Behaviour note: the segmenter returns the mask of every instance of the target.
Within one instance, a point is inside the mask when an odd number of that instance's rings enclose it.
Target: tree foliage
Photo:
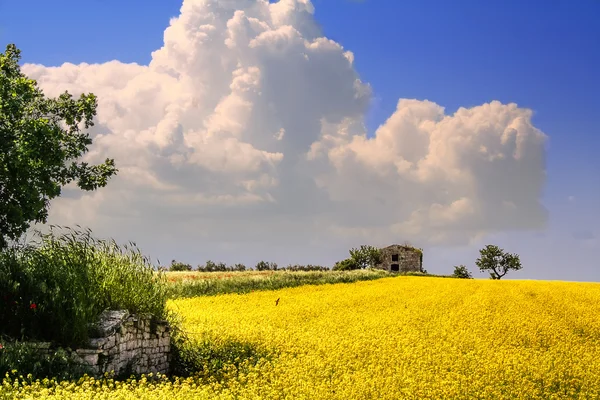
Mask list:
[[[277,263],[272,262],[260,261],[256,264],[255,269],[258,271],[270,271],[268,270],[274,271],[278,270],[278,266]]]
[[[19,64],[20,50],[13,44],[9,44],[4,53],[0,53],[0,249],[5,248],[10,240],[16,240],[27,230],[32,222],[46,222],[50,200],[60,195],[62,187],[74,181],[80,189],[90,191],[106,185],[110,177],[117,173],[113,159],[106,159],[103,164],[93,165],[76,161],[87,152],[92,140],[83,130],[92,127],[97,107],[97,98],[92,94],[83,94],[77,100],[66,91],[57,98],[47,98],[34,80],[30,79],[21,72]]]
[[[344,260],[336,262],[333,268],[334,271],[343,271],[359,269],[360,268],[359,266],[354,259],[350,258]]]
[[[453,277],[465,279],[472,279],[472,274],[470,273],[465,265],[461,265],[459,266],[455,266],[454,268]]]
[[[192,271],[192,266],[189,264],[181,262],[175,261],[177,260],[172,260],[171,264],[169,268],[169,271]]]
[[[511,270],[518,270],[523,269],[518,255],[505,252],[504,250],[495,245],[488,245],[480,250],[480,257],[476,260],[476,264],[479,268],[481,272],[490,271],[490,275],[492,279],[500,279],[504,276]]]
[[[382,262],[382,257],[381,250],[373,246],[365,245],[361,245],[360,248],[353,248],[349,251],[350,255],[350,258],[336,262],[332,270],[338,271],[371,268]]]
[[[350,250],[350,254],[351,258],[358,266],[361,269],[373,267],[377,264],[381,263],[382,257],[381,251],[377,248],[373,246],[367,245],[361,245],[360,248],[354,248]]]

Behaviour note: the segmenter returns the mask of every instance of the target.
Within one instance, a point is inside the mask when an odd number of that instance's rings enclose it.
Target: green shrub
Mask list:
[[[225,272],[232,269],[229,269],[225,263],[221,262],[216,263],[210,260],[208,260],[204,266],[199,265],[198,267],[198,271],[203,272]]]
[[[56,378],[58,380],[63,380],[76,379],[86,373],[92,373],[89,369],[74,362],[67,351],[60,348],[52,350],[46,354],[42,353],[34,344],[18,342],[6,340],[0,340],[0,376],[4,377],[15,369],[17,373],[30,375],[30,379]]]
[[[270,270],[274,271],[278,270],[278,265],[273,262],[269,262],[261,261],[256,264],[255,269],[259,271],[265,271]]]
[[[454,266],[454,271],[452,276],[456,278],[467,279],[472,279],[472,275],[468,270],[466,266],[462,265],[458,266]]]
[[[237,272],[246,271],[247,268],[244,264],[238,263],[232,266],[227,266],[225,263],[221,262],[216,263],[210,260],[208,260],[205,265],[198,265],[197,271],[202,272],[232,272],[236,271]]]
[[[167,315],[166,304],[167,294],[166,281],[163,274],[156,272],[151,264],[135,247],[119,246],[114,242],[93,239],[89,230],[82,232],[69,229],[67,234],[55,235],[53,228],[49,234],[36,234],[41,240],[37,243],[12,247],[0,253],[0,303],[0,334],[16,339],[49,341],[70,346],[82,345],[88,338],[88,324],[95,322],[103,311],[109,309],[126,309],[133,313],[148,313],[164,319]]]
[[[367,245],[361,245],[360,248],[352,248],[350,251],[350,257],[354,262],[360,269],[371,268],[378,264],[382,262],[382,255],[381,250],[373,246]]]
[[[360,265],[353,258],[349,258],[338,262],[337,261],[333,268],[334,271],[346,271],[360,269]]]
[[[193,267],[189,264],[175,261],[177,260],[172,260],[171,264],[169,268],[169,271],[191,271]]]
[[[287,271],[327,271],[330,269],[329,268],[322,266],[309,264],[307,265],[297,265],[299,264],[291,265],[291,264],[286,267],[281,269]]]
[[[246,266],[244,264],[238,263],[232,267],[233,272],[234,271],[240,271],[238,272],[246,271]]]

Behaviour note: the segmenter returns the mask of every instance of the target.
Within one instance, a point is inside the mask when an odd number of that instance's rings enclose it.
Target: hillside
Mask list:
[[[599,397],[600,390],[600,325],[595,317],[600,310],[600,285],[594,284],[524,281],[456,280],[432,278],[401,277],[345,285],[304,287],[239,296],[234,295],[173,301],[170,306],[186,317],[186,327],[217,343],[239,342],[273,354],[272,363],[258,367],[233,379],[235,391],[244,397],[283,398],[285,393],[292,393],[299,398],[337,398],[341,399],[380,398],[552,398]],[[247,382],[243,387],[238,388],[238,382]]]
[[[195,364],[198,372],[195,377],[151,382],[145,379],[123,382],[82,380],[77,384],[60,385],[46,384],[51,390],[25,384],[14,390],[6,385],[4,394],[18,398],[90,398],[101,393],[107,398],[148,399],[157,397],[207,399],[291,398],[298,399],[431,399],[600,398],[600,326],[596,318],[600,310],[600,285],[588,283],[470,280],[412,277],[407,276],[346,284],[307,286],[242,294],[229,294],[170,300],[167,306],[183,318],[183,327],[194,344],[194,358],[186,361]]]

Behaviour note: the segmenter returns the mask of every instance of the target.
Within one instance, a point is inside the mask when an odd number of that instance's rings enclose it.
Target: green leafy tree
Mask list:
[[[201,271],[206,272],[215,272],[218,270],[217,267],[217,263],[213,262],[212,260],[208,260],[205,264],[203,268],[199,267],[198,269]]]
[[[192,269],[192,265],[188,264],[174,260],[173,259],[169,268],[169,271],[191,271]]]
[[[470,273],[465,265],[459,265],[461,266],[456,266],[454,267],[454,271],[452,276],[456,278],[468,279],[472,279],[472,274]]]
[[[523,269],[518,255],[505,252],[504,250],[495,245],[488,245],[480,250],[480,256],[475,262],[481,272],[490,271],[491,278],[498,280],[504,276],[511,270],[518,270]]]
[[[256,264],[255,269],[259,271],[266,271],[270,270],[275,271],[278,269],[278,263],[261,261]]]
[[[23,74],[18,63],[21,57],[19,49],[13,44],[9,44],[4,53],[0,53],[0,249],[6,248],[9,240],[16,240],[26,232],[32,222],[47,222],[49,201],[61,194],[61,188],[74,180],[80,189],[90,191],[106,185],[110,177],[117,173],[113,159],[106,159],[103,164],[93,165],[75,161],[86,153],[92,141],[88,134],[81,131],[92,126],[97,107],[97,98],[92,94],[83,94],[76,100],[67,91],[56,98],[47,98],[34,80]]]
[[[232,269],[234,270],[232,271],[244,271],[246,270],[246,266],[244,264],[238,263],[234,265]]]
[[[350,257],[356,264],[361,269],[373,267],[377,264],[381,263],[382,259],[382,255],[380,250],[373,246],[365,245],[361,245],[358,249],[354,248],[350,250]]]
[[[215,263],[215,270],[219,272],[224,272],[228,270],[226,263],[222,262],[217,262],[219,263]]]

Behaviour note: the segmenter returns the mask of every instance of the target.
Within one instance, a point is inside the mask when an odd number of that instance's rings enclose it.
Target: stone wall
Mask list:
[[[377,265],[376,268],[382,269],[393,272],[423,272],[422,265],[422,250],[410,246],[398,245],[392,245],[381,249],[382,259],[382,263]]]
[[[96,326],[87,348],[76,350],[77,355],[81,361],[93,368],[96,373],[101,374],[112,370],[117,374],[130,373],[139,374],[153,372],[167,373],[169,369],[170,353],[170,330],[167,321],[158,321],[149,316],[140,316],[132,315],[125,311],[110,311],[104,313]]]
[[[166,321],[157,320],[149,316],[138,316],[130,314],[126,311],[107,311],[101,315],[99,322],[91,328],[91,338],[87,346],[72,351],[71,356],[77,363],[89,367],[94,375],[101,376],[106,372],[114,371],[116,375],[159,373],[165,374],[169,372],[170,350],[170,327]],[[50,343],[37,343],[36,346],[42,351],[51,351]]]

